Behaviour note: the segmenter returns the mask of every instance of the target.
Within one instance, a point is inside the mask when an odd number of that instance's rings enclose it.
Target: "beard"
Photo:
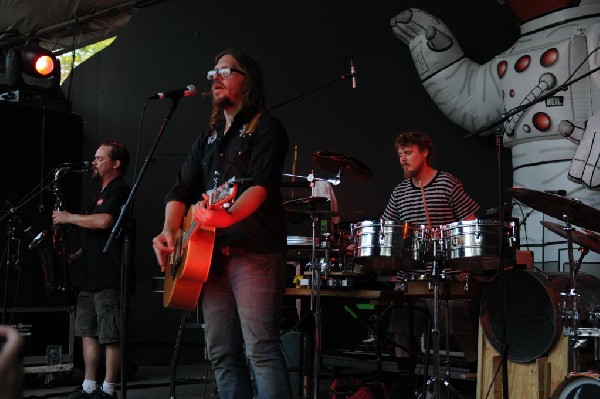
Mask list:
[[[216,98],[213,95],[213,106],[214,106],[221,109],[235,105],[231,102],[231,100],[226,96]]]

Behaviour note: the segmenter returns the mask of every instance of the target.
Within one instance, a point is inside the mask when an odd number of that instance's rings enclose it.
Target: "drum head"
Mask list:
[[[506,344],[508,348],[507,358],[516,362],[530,362],[546,354],[554,345],[563,327],[551,296],[546,288],[534,274],[526,271],[516,270],[504,271],[506,308]],[[498,274],[489,284],[482,296],[480,320],[487,338],[498,353],[502,353],[502,291],[501,280]]]
[[[554,399],[596,399],[600,398],[600,383],[598,374],[580,374],[568,377],[564,382],[560,384],[551,398]]]

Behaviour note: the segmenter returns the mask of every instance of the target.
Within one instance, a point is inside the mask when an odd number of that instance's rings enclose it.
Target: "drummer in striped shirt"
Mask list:
[[[432,167],[434,148],[430,137],[419,131],[402,132],[396,139],[395,146],[404,174],[404,180],[394,188],[382,216],[385,220],[405,222],[437,228],[455,222],[475,219],[475,213],[480,207],[465,191],[462,183],[450,173]],[[465,360],[473,369],[477,363],[477,340],[476,336],[477,316],[470,301],[448,300],[450,332],[465,354]],[[395,337],[397,357],[409,357],[415,350],[405,351],[416,342],[410,338],[409,320],[410,314],[408,307],[396,308],[392,313],[389,330]],[[426,303],[417,303],[417,310],[424,310],[414,312],[414,338],[420,338],[433,307],[429,298]],[[439,326],[443,333],[446,329],[443,314],[443,309],[441,309]]]

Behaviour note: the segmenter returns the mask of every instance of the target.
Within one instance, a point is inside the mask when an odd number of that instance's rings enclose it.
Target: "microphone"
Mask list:
[[[197,88],[193,85],[188,85],[185,89],[181,89],[173,90],[166,92],[160,92],[153,95],[147,99],[157,99],[161,100],[166,98],[179,99],[183,97],[192,97],[197,95]]]
[[[352,88],[355,89],[357,88],[356,71],[353,61],[353,59],[351,56],[350,61],[350,75],[352,78]]]
[[[560,190],[544,190],[544,193],[553,194],[561,196],[566,196],[567,192],[566,190],[562,189]]]
[[[54,169],[58,172],[59,171],[64,172],[82,173],[87,173],[91,171],[92,167],[90,161],[80,161],[82,162],[64,163]]]

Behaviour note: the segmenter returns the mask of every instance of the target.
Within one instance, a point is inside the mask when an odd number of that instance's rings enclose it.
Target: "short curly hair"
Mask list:
[[[432,141],[430,137],[424,133],[420,131],[408,131],[399,134],[396,138],[395,143],[395,149],[397,150],[401,147],[407,147],[413,145],[417,146],[420,151],[428,150],[428,154],[426,158],[427,162],[430,166],[433,159],[434,149]]]

